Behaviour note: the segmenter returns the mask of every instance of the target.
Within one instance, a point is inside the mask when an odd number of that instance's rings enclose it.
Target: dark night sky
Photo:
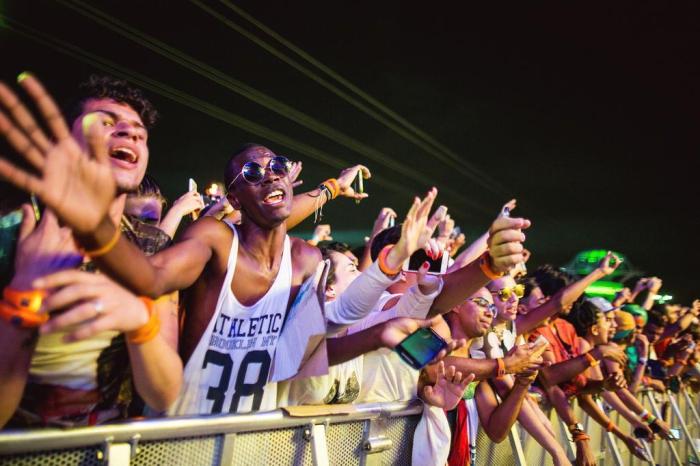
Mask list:
[[[665,279],[665,291],[686,300],[694,296],[698,220],[695,164],[698,144],[700,5],[696,2],[638,2],[616,5],[566,2],[487,9],[482,5],[447,2],[428,8],[424,2],[414,7],[404,2],[236,2],[248,13],[340,74],[458,154],[462,173],[476,168],[490,179],[480,184],[387,128],[189,2],[89,2],[101,11],[318,120],[386,155],[384,165],[307,129],[123,37],[62,4],[42,1],[9,2],[1,8],[9,17],[250,120],[344,161],[365,163],[377,175],[401,188],[397,191],[370,180],[366,186],[372,197],[359,206],[341,199],[323,211],[336,230],[367,230],[380,207],[387,205],[404,212],[411,193],[422,193],[434,182],[442,189],[440,199],[472,239],[486,228],[502,203],[512,197],[520,199],[518,211],[535,222],[527,237],[534,263],[565,264],[581,249],[600,247],[622,251],[637,268]],[[163,118],[151,134],[151,170],[171,199],[182,192],[190,175],[202,184],[219,177],[228,155],[244,141],[263,142],[278,152],[304,161],[303,179],[308,187],[337,173],[337,169],[316,159],[311,153],[286,147],[149,92]],[[10,81],[24,68],[36,73],[63,100],[77,83],[96,69],[5,29],[0,31],[1,78]],[[280,46],[220,2],[208,1],[206,5],[262,39]],[[396,173],[397,165],[416,175],[413,179]]]

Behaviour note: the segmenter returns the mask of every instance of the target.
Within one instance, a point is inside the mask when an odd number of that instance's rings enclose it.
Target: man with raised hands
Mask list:
[[[122,381],[133,371],[135,387],[149,405],[159,411],[167,409],[177,398],[182,380],[182,362],[177,353],[178,330],[177,307],[169,300],[160,300],[151,308],[104,276],[97,277],[85,272],[68,271],[51,285],[52,295],[24,314],[35,312],[49,316],[36,340],[38,324],[32,327],[18,326],[18,308],[3,300],[3,319],[0,323],[0,335],[7,344],[0,360],[0,377],[2,392],[0,407],[0,426],[16,411],[21,398],[27,424],[68,423],[100,423],[126,416],[130,395],[125,400]],[[115,226],[120,224],[126,193],[138,186],[145,172],[149,156],[147,128],[156,113],[139,92],[123,82],[106,77],[91,77],[81,101],[76,105],[71,128],[64,122],[55,103],[33,76],[23,73],[17,80],[33,99],[50,132],[46,134],[10,88],[0,82],[0,131],[9,144],[26,159],[32,169],[26,172],[0,157],[0,172],[5,179],[26,190],[35,192],[48,207],[42,220],[36,228],[29,224],[34,215],[29,205],[25,211],[25,224],[18,248],[18,265],[10,289],[39,296],[45,292],[32,286],[33,279],[58,270],[75,267],[77,253],[70,230],[60,228],[50,208],[60,206],[60,220],[73,227],[73,233],[88,232],[93,228],[84,217],[100,211]],[[336,195],[358,199],[368,195],[354,192],[350,186],[358,171],[369,177],[369,170],[359,165],[342,171],[331,191],[318,189],[297,196],[295,208],[287,222],[293,226]],[[165,246],[139,228],[125,228],[122,220],[121,230],[145,252],[153,253]],[[127,346],[121,343],[122,351],[112,351],[113,336],[140,330],[148,330],[147,339]],[[36,400],[50,399],[53,412],[49,417],[30,399],[33,393],[43,394]],[[119,377],[92,366],[89,359],[110,362],[106,365],[118,372]],[[36,390],[26,385],[29,375],[43,384]],[[57,387],[59,398],[45,396],[49,392],[46,384]],[[98,248],[86,253],[94,259],[107,249]],[[73,257],[73,261],[57,260],[67,255]],[[55,408],[63,403],[68,410]]]

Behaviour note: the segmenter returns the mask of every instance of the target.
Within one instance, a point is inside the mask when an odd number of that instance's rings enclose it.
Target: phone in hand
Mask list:
[[[548,347],[550,343],[543,335],[539,335],[537,339],[534,342],[534,349],[533,354],[532,352],[533,357],[540,357]]]
[[[434,259],[429,256],[423,249],[420,249],[414,253],[403,263],[403,270],[407,272],[417,272],[425,261],[429,263],[428,274],[439,275],[446,273],[448,264],[449,256],[444,250],[439,257]]]
[[[681,434],[680,429],[676,428],[670,428],[669,431],[669,439],[672,440],[676,441],[681,440]]]
[[[420,370],[436,357],[441,350],[447,347],[447,342],[441,337],[431,328],[421,328],[406,337],[400,344],[396,346],[395,350],[403,360],[416,370]]]
[[[362,194],[364,193],[363,178],[362,168],[358,171],[357,176],[353,182],[353,188],[355,192],[355,193]],[[360,203],[360,199],[356,199],[354,203],[359,204]]]
[[[188,191],[191,192],[195,191],[195,193],[198,189],[197,184],[193,178],[189,178],[188,183]],[[191,212],[192,220],[196,220],[199,216],[199,212],[195,211]]]

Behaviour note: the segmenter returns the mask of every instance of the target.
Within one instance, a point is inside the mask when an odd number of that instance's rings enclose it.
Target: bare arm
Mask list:
[[[489,235],[488,231],[487,231],[473,242],[455,258],[454,262],[447,271],[452,272],[461,268],[475,261],[479,257],[488,249],[487,242]]]
[[[294,196],[291,213],[286,222],[288,229],[292,229],[314,213],[318,207],[319,208],[325,204],[327,200],[327,196],[321,190],[317,188],[305,193],[299,194]],[[361,165],[355,165],[355,166],[342,170],[337,179],[339,187],[339,191],[338,196],[361,200],[369,196],[365,193],[356,193],[352,187],[352,183],[357,176],[358,172],[362,171],[364,179],[371,178],[371,173],[367,168]]]
[[[36,343],[36,330],[17,328],[5,321],[0,319],[0,339],[3,343],[3,349],[0,353],[0,429],[5,425],[15,412],[22,398],[27,380],[31,359]]]
[[[523,260],[522,256],[523,248],[522,243],[525,238],[521,230],[530,227],[530,221],[520,218],[498,217],[491,226],[488,240],[490,267],[496,273],[506,272]],[[478,260],[470,264],[455,271],[444,275],[444,285],[442,291],[435,300],[431,309],[431,315],[444,313],[449,311],[473,294],[491,280],[480,267]]]
[[[516,321],[516,327],[518,334],[523,334],[528,333],[540,325],[542,321],[553,316],[564,308],[572,305],[585,291],[594,282],[608,275],[608,269],[611,273],[616,269],[608,267],[606,262],[584,277],[560,291],[544,304],[524,315],[518,315]],[[607,265],[607,268],[602,267]]]
[[[100,269],[137,294],[155,298],[192,285],[201,274],[205,266],[213,254],[214,249],[213,245],[228,237],[230,242],[230,231],[226,234],[222,233],[230,227],[212,218],[206,217],[191,225],[178,243],[152,256],[148,257],[125,238],[121,237],[113,249],[106,254],[94,259]],[[115,233],[115,227],[109,219],[105,217],[89,240],[81,239],[81,243],[86,245],[90,241],[102,245],[107,244]],[[50,281],[35,282],[36,287],[53,287]]]
[[[177,292],[156,301],[154,310],[158,315],[161,323],[160,332],[153,340],[139,345],[127,343],[133,374],[134,384],[139,394],[150,407],[159,411],[165,411],[176,400],[180,390],[183,378],[183,367],[182,362],[177,352],[178,338],[178,303]]]
[[[492,441],[499,443],[505,439],[512,426],[519,414],[524,400],[528,392],[529,383],[516,382],[502,403],[499,405],[495,393],[487,381],[482,381],[477,387],[475,397],[481,426]]]

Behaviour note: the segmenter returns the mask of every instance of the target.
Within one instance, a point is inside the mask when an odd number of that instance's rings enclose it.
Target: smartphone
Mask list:
[[[435,358],[439,352],[447,346],[447,342],[434,331],[430,328],[421,328],[416,331],[404,339],[400,344],[396,346],[395,350],[403,360],[416,370],[420,370],[422,368]]]
[[[549,346],[549,342],[543,335],[539,335],[537,339],[534,342],[534,346],[533,357],[537,357],[541,356],[548,347]]]
[[[462,232],[461,233],[461,229],[459,226],[455,226],[453,230],[450,235],[450,239],[456,239]]]
[[[502,211],[501,214],[502,217],[510,217],[510,211],[509,207],[505,206],[504,206]]]
[[[681,434],[680,429],[676,428],[670,428],[669,431],[669,438],[672,440],[681,440]]]
[[[417,272],[426,260],[429,264],[428,273],[434,275],[446,273],[449,258],[449,254],[442,252],[439,258],[433,259],[427,255],[427,254],[422,248],[412,254],[409,259],[404,262],[403,266],[403,270],[409,272]]]
[[[388,228],[393,228],[395,225],[395,217],[391,216],[388,221]]]
[[[41,217],[41,211],[38,200],[33,192],[30,196],[31,203],[36,221],[40,221]]]
[[[355,192],[360,194],[364,193],[363,178],[363,174],[361,169],[360,169],[353,183],[353,188]],[[354,203],[359,204],[360,203],[360,199],[356,199]]]
[[[194,191],[196,192],[198,190],[197,183],[191,178],[189,178],[188,185],[188,191],[190,192]],[[197,220],[199,213],[198,211],[193,211],[191,214],[192,220]]]
[[[649,359],[647,362],[647,370],[652,377],[658,379],[666,379],[666,370],[661,364],[658,360]]]

